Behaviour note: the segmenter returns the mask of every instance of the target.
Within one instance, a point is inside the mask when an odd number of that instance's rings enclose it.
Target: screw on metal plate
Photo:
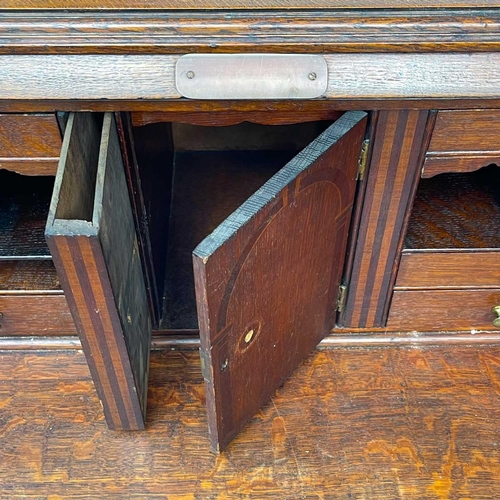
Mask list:
[[[324,96],[328,86],[328,69],[325,58],[317,54],[186,54],[177,59],[175,73],[175,83],[177,91],[181,96],[194,99],[228,99],[309,99]]]

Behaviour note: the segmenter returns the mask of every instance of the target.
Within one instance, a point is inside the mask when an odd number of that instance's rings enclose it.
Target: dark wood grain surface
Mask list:
[[[353,266],[345,312],[339,319],[340,326],[361,327],[374,327],[383,326],[385,312],[392,289],[392,284],[397,268],[398,248],[403,242],[406,210],[411,204],[412,197],[419,175],[425,149],[426,131],[428,111],[380,111],[375,131],[375,141],[372,147],[372,154],[358,236],[358,242],[353,261]]]
[[[352,112],[345,114],[289,162],[199,244],[193,252],[193,260],[204,375],[207,385],[207,407],[212,448],[220,452],[269,398],[275,390],[301,361],[333,327],[335,320],[336,300],[343,266],[355,190],[358,161],[366,127],[366,112]]]
[[[111,111],[120,112],[157,112],[161,111],[170,112],[178,110],[185,112],[237,110],[244,110],[248,111],[265,110],[271,111],[276,110],[291,109],[298,104],[290,101],[216,101],[190,100],[181,98],[160,100],[150,99],[83,99],[79,100],[65,99],[60,100],[54,99],[33,100],[25,98],[24,99],[0,100],[0,111],[5,112],[56,111],[79,111],[83,109],[95,112],[107,112]],[[368,98],[322,99],[299,102],[300,106],[305,106],[311,109],[328,109],[342,111],[357,110],[372,111],[381,110],[407,110],[408,108],[426,110],[439,109],[500,108],[500,98],[469,99],[461,98],[419,98],[409,97],[404,99],[398,98],[377,99]]]
[[[47,498],[102,499],[214,499],[225,498],[282,499],[313,498],[431,500],[460,499],[489,500],[500,497],[499,468],[500,458],[498,421],[500,417],[498,389],[500,382],[500,347],[481,348],[413,349],[341,349],[317,351],[309,357],[220,457],[209,453],[203,382],[197,352],[161,352],[152,355],[149,402],[150,418],[146,433],[118,433],[107,430],[83,353],[1,353],[0,379],[1,422],[0,445],[0,497],[16,500]]]
[[[93,225],[98,228],[98,236],[103,260],[96,259],[100,274],[109,278],[109,288],[102,282],[114,330],[123,340],[117,338],[117,348],[124,341],[125,347],[121,353],[122,366],[129,385],[127,397],[132,401],[137,397],[144,417],[146,410],[151,334],[152,326],[137,238],[125,175],[120,144],[114,114],[104,115],[101,143],[100,160],[97,178],[93,219]],[[135,410],[139,428],[143,427]],[[135,429],[132,421],[130,428]]]

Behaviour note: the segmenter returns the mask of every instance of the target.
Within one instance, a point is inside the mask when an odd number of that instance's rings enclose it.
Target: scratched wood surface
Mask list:
[[[3,0],[2,7],[8,9],[143,9],[188,9],[192,10],[223,9],[309,9],[307,10],[330,8],[346,9],[403,8],[414,8],[493,7],[498,6],[497,0],[420,0],[416,1],[398,0],[386,0],[375,2],[371,0],[240,0],[102,0],[22,0]]]
[[[108,499],[125,498],[136,499],[309,498],[332,499],[491,499],[500,497],[500,347],[481,348],[413,349],[344,349],[315,351],[220,457],[209,453],[203,382],[197,352],[159,352],[152,355],[149,401],[149,424],[145,433],[121,433],[107,430],[83,354],[78,352],[2,353],[0,376],[0,497],[12,499]]]
[[[109,54],[0,55],[3,75],[0,99],[5,100],[100,100],[149,99],[153,100],[174,99],[182,97],[175,83],[175,65],[179,55],[151,54]],[[496,83],[500,78],[500,54],[496,52],[472,53],[401,53],[379,54],[375,57],[369,53],[348,54],[336,53],[324,54],[328,68],[328,85],[323,97],[330,99],[399,99],[460,98],[470,99],[483,98],[500,98],[500,91]]]
[[[303,12],[292,9],[283,9],[279,11],[234,10],[230,13],[218,11],[153,11],[149,10],[127,11],[80,11],[77,15],[69,11],[27,11],[4,14],[0,19],[0,54],[93,53],[129,53],[240,52],[256,52],[256,43],[260,52],[280,52],[284,50],[296,53],[380,52],[447,51],[458,52],[498,50],[500,39],[500,21],[497,9],[357,10],[329,10]]]

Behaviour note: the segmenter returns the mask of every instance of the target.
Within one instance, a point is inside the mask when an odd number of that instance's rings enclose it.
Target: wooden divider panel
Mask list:
[[[425,141],[427,137],[426,130],[428,111],[410,110],[380,111],[376,127],[372,156],[360,226],[345,310],[339,321],[340,325],[346,327],[374,327],[383,326],[397,266],[405,225],[405,217],[413,199],[413,193],[418,180]]]

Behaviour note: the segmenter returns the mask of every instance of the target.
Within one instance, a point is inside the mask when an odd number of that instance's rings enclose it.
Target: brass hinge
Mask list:
[[[345,307],[345,306],[347,295],[347,285],[343,284],[339,286],[339,290],[337,302],[337,311],[342,313]]]
[[[369,139],[365,139],[362,144],[360,154],[358,161],[358,168],[357,173],[356,180],[363,180],[365,175],[368,157],[369,143]]]

